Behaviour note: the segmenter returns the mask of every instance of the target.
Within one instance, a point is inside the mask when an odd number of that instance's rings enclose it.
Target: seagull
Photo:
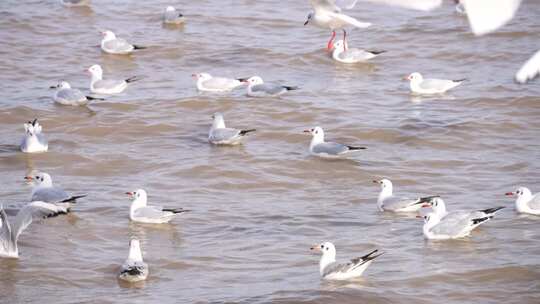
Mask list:
[[[29,121],[24,124],[25,131],[25,135],[20,146],[21,151],[25,153],[33,153],[46,152],[48,149],[48,142],[43,133],[42,132],[42,126],[37,122],[37,118],[32,121]]]
[[[323,253],[319,263],[320,274],[323,279],[332,280],[351,280],[359,278],[375,258],[379,257],[382,253],[375,254],[379,251],[375,250],[361,257],[355,258],[344,264],[338,264],[336,261],[336,250],[334,245],[330,242],[324,242],[324,243],[316,245],[310,248],[313,251],[317,251]]]
[[[172,24],[176,25],[181,24],[185,22],[185,19],[183,15],[172,6],[168,6],[165,10],[164,14],[163,15],[163,23],[168,24]]]
[[[139,80],[136,76],[131,77],[124,80],[110,79],[102,80],[103,71],[100,65],[94,64],[86,71],[90,72],[91,76],[90,91],[97,94],[117,94],[123,92],[127,87],[129,83]]]
[[[16,216],[10,220],[8,218],[2,205],[0,205],[0,257],[13,258],[19,258],[18,245],[18,239],[20,235],[31,223],[34,218],[45,218],[51,216],[51,213],[45,208],[39,208],[40,202],[34,202],[27,205],[20,209]]]
[[[223,92],[230,91],[240,86],[244,85],[247,81],[247,79],[243,78],[234,79],[230,78],[220,77],[214,77],[207,73],[199,73],[197,74],[192,74],[192,76],[196,81],[197,88],[199,91],[216,92]]]
[[[540,74],[540,50],[539,50],[522,66],[516,74],[515,79],[517,82],[522,84],[534,79],[535,78]]]
[[[53,206],[44,207],[55,213],[64,214],[69,213],[73,204],[80,198],[86,197],[86,195],[71,195],[69,194],[61,188],[54,186],[50,175],[46,173],[37,171],[32,174],[25,177],[25,180],[33,184],[31,197],[30,201],[32,202],[39,201],[49,203]]]
[[[64,5],[69,7],[84,6],[89,6],[91,1],[92,0],[60,0],[60,2]]]
[[[362,147],[352,146],[341,144],[333,142],[325,142],[324,137],[324,130],[320,127],[316,127],[311,129],[302,131],[305,133],[311,133],[313,137],[312,138],[309,149],[310,154],[321,157],[329,158],[341,156],[350,152],[367,149],[366,147]]]
[[[135,45],[128,43],[125,39],[117,38],[115,34],[109,30],[101,32],[103,38],[101,42],[101,48],[105,53],[121,55],[129,54],[136,50],[141,49],[145,49],[146,47]]]
[[[149,271],[148,266],[143,260],[139,240],[133,239],[129,242],[130,248],[128,257],[122,266],[117,278],[128,282],[133,283],[145,280],[147,278]]]
[[[327,49],[329,52],[332,48],[333,41],[336,35],[336,30],[343,29],[343,40],[346,40],[346,32],[345,27],[350,26],[361,28],[366,28],[372,25],[371,23],[361,22],[354,18],[340,12],[343,10],[336,4],[337,0],[310,0],[313,10],[308,14],[307,19],[304,24],[304,26],[311,22],[311,23],[320,28],[332,30],[332,35],[327,45]],[[357,1],[355,0],[343,7],[348,9],[353,8]]]
[[[480,36],[494,31],[501,27],[513,18],[522,0],[460,0],[459,2],[462,4],[468,18],[471,30],[475,35]],[[411,9],[426,11],[432,10],[440,6],[444,2],[441,0],[365,0],[370,2],[398,6]]]
[[[227,128],[225,125],[224,118],[222,114],[218,112],[213,115],[213,123],[209,132],[208,139],[210,143],[217,145],[235,145],[240,144],[244,136],[251,132],[257,131],[254,129],[249,129],[243,130],[231,128]]]
[[[434,79],[424,79],[420,73],[416,72],[404,78],[406,80],[410,80],[410,90],[415,94],[425,95],[436,94],[442,94],[451,89],[456,87],[467,79],[452,80]]]
[[[54,93],[53,100],[57,103],[62,105],[79,106],[86,105],[92,100],[105,100],[101,98],[96,98],[89,96],[85,96],[80,90],[71,88],[70,84],[66,81],[62,81],[58,85],[50,87],[51,89],[55,88],[58,90]]]
[[[133,199],[130,209],[130,219],[135,222],[148,223],[154,223],[158,224],[163,223],[167,223],[179,213],[191,211],[180,208],[172,209],[174,208],[166,208],[151,206],[147,206],[147,195],[146,191],[142,189],[139,189],[133,192],[125,192],[129,197]]]
[[[519,187],[516,191],[512,192],[507,192],[506,195],[509,196],[517,196],[515,203],[516,209],[519,213],[524,213],[536,215],[540,215],[540,192],[533,195],[529,189],[525,187]]]
[[[247,91],[247,95],[251,97],[277,96],[278,96],[290,91],[300,89],[295,86],[288,86],[277,84],[268,84],[263,81],[261,77],[257,76],[253,76],[246,80],[248,84]]]
[[[420,197],[412,199],[409,198],[397,197],[393,195],[393,186],[392,182],[388,179],[382,179],[380,180],[374,180],[373,183],[377,183],[381,185],[381,191],[378,197],[377,202],[378,209],[381,211],[400,212],[415,212],[421,209],[424,203],[428,202],[432,199],[439,196],[434,196]]]
[[[440,240],[453,239],[469,236],[472,230],[493,218],[494,213],[505,207],[500,207],[496,208],[488,209],[483,212],[490,215],[478,217],[465,217],[459,220],[452,220],[452,218],[446,219],[445,217],[441,218],[437,213],[431,212],[423,216],[425,222],[423,228],[423,234],[426,239]]]
[[[431,207],[433,213],[434,213],[441,219],[447,222],[451,222],[455,223],[459,222],[463,220],[468,220],[478,218],[492,217],[497,211],[505,207],[498,207],[481,210],[471,210],[473,211],[461,210],[447,212],[444,201],[439,197],[433,197],[430,201],[422,205],[422,207]]]
[[[339,62],[346,63],[352,63],[365,62],[387,51],[367,51],[356,48],[350,48],[346,47],[343,40],[339,40],[334,43],[332,55],[333,59]]]

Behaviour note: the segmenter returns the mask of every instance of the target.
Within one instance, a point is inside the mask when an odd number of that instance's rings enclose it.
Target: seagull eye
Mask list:
[[[324,249],[324,245],[321,245],[321,248]]]
[[[39,176],[34,177],[37,179],[39,179]]]

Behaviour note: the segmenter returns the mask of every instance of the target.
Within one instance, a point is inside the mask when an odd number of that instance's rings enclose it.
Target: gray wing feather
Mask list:
[[[232,89],[242,84],[238,81],[239,80],[220,77],[215,77],[210,79],[209,79],[203,83],[203,87],[210,89]]]
[[[356,49],[349,49],[339,54],[339,57],[342,59],[346,59],[363,60],[367,60],[369,56],[372,53],[369,53],[363,50],[358,49],[354,48]]]
[[[433,227],[431,230],[433,233],[452,236],[460,234],[465,228],[471,225],[471,219],[467,216],[462,217],[451,217],[447,219],[445,216],[440,223]]]
[[[104,43],[104,45],[105,49],[110,50],[117,52],[127,52],[133,50],[134,47],[125,40],[120,38],[116,38],[118,39],[111,40]]]
[[[56,187],[52,187],[50,188],[45,188],[36,190],[32,196],[31,201],[41,201],[45,202],[52,203],[58,202],[66,199],[70,197],[63,189]]]
[[[167,215],[167,212],[163,212],[161,207],[152,207],[146,206],[148,207],[143,207],[136,209],[134,213],[135,217],[154,218],[162,218],[162,217]]]
[[[125,80],[117,80],[111,79],[108,79],[104,80],[100,80],[95,82],[94,84],[94,88],[99,89],[104,88],[102,89],[107,89],[121,85],[124,81]]]
[[[536,194],[535,194],[529,203],[530,204],[528,204],[531,209],[539,210],[540,208],[540,194],[538,193]]]
[[[434,79],[423,79],[425,80],[421,82],[419,86],[424,89],[434,89],[443,90],[453,83],[454,82],[450,80]]]
[[[281,93],[285,90],[286,90],[283,86],[279,85],[266,84],[264,83],[262,84],[253,86],[252,89],[253,92],[258,92],[265,93],[271,95],[276,95]]]
[[[230,128],[221,128],[219,129],[215,129],[212,133],[210,139],[212,141],[220,141],[229,140],[239,135],[240,131],[241,130]]]
[[[64,89],[57,92],[57,102],[64,103],[77,103],[86,102],[88,101],[85,95],[83,95],[81,91],[74,89]]]
[[[348,147],[342,144],[331,142],[326,142],[324,143],[318,144],[313,147],[313,152],[316,153],[326,153],[330,155],[338,155],[346,152],[350,149]]]
[[[388,198],[383,201],[383,209],[391,210],[395,210],[404,208],[413,205],[418,202],[418,199],[414,199],[395,197],[393,196]]]

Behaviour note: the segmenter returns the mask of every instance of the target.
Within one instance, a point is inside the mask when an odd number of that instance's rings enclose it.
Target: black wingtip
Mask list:
[[[87,99],[90,100],[98,100],[103,101],[106,99],[102,98],[98,98],[90,96],[86,96]]]
[[[246,81],[250,78],[248,77],[244,78],[237,78],[235,79],[241,82],[248,82]]]
[[[428,196],[419,198],[419,200],[416,204],[424,203],[429,202],[435,198],[440,198],[440,196],[439,195],[435,195],[433,196]]]
[[[284,88],[288,91],[301,89],[297,86],[283,86],[283,88]]]
[[[138,76],[135,76],[125,79],[126,82],[129,83],[137,81],[141,79],[141,78],[138,77]]]
[[[348,150],[365,150],[368,148],[366,147],[362,147],[350,146],[346,146],[350,149]]]
[[[502,206],[499,206],[501,207],[488,208],[488,209],[480,210],[478,210],[487,214],[493,214],[498,211],[506,207]]]
[[[466,78],[461,79],[453,80],[453,82],[461,82],[468,81],[468,79]]]
[[[61,201],[59,202],[62,203],[68,203],[66,202],[76,203],[76,200],[82,198],[86,197],[87,195],[85,194],[83,195],[78,195],[72,196],[68,198]]]
[[[374,259],[384,254],[384,252],[380,252],[379,254],[375,254],[379,252],[379,251],[377,248],[369,253],[361,257],[362,260],[366,261],[366,262]]]
[[[133,46],[135,50],[145,49],[148,47],[136,45],[133,45]]]
[[[479,224],[483,222],[487,221],[493,218],[493,216],[489,216],[487,217],[480,218],[474,219],[472,219],[472,222],[474,225]]]
[[[171,212],[176,214],[179,213],[190,212],[191,210],[184,209],[180,208],[163,208],[162,210],[164,211]]]
[[[29,122],[32,126],[36,126],[35,125],[37,121],[37,118],[36,117],[33,121],[29,121]]]
[[[255,129],[248,129],[246,130],[241,130],[239,134],[242,136],[243,136],[251,132],[255,132],[257,130]]]
[[[379,51],[368,51],[368,52],[373,54],[375,55],[379,55],[383,53],[384,53],[388,52],[386,50],[383,50]]]

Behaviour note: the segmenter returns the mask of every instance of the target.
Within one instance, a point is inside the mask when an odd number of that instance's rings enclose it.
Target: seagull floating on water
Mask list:
[[[405,79],[410,81],[410,89],[412,93],[417,94],[423,95],[442,94],[458,86],[463,83],[466,79],[453,80],[433,79],[424,79],[420,73],[416,72],[406,77]]]
[[[32,183],[32,192],[30,201],[32,202],[39,201],[51,204],[52,205],[47,207],[52,212],[64,214],[69,212],[78,199],[88,196],[86,195],[70,195],[60,187],[54,186],[51,176],[49,174],[42,172],[33,172],[33,174],[25,176],[25,180]]]
[[[336,262],[336,250],[334,245],[330,242],[325,242],[314,246],[310,248],[313,251],[321,252],[322,254],[319,264],[320,274],[323,279],[332,280],[353,280],[359,278],[372,262],[373,260],[384,253],[378,253],[377,249],[361,257],[355,258],[346,263],[340,264]]]
[[[393,186],[392,182],[388,179],[382,179],[380,180],[374,180],[373,183],[377,183],[381,185],[381,190],[377,200],[377,206],[380,211],[403,212],[415,212],[421,209],[424,203],[428,202],[432,199],[439,196],[432,196],[413,198],[415,199],[401,197],[397,197],[393,195]]]
[[[132,239],[130,242],[130,248],[128,257],[122,266],[119,275],[118,273],[118,278],[125,281],[132,283],[139,282],[145,280],[149,274],[149,270],[148,265],[144,263],[140,246],[140,242],[136,239]]]
[[[225,92],[230,91],[240,86],[244,85],[247,81],[247,79],[243,78],[234,79],[230,78],[220,77],[214,77],[207,73],[199,73],[197,74],[192,74],[192,77],[196,79],[196,83],[198,91],[217,92]]]
[[[110,79],[102,79],[103,75],[103,71],[100,65],[95,64],[91,66],[87,71],[91,73],[90,92],[98,94],[117,94],[123,92],[127,87],[129,83],[139,80],[136,76],[131,77],[124,80]]]
[[[512,192],[507,192],[506,195],[509,196],[516,196],[516,200],[515,203],[516,209],[519,213],[523,213],[536,215],[540,215],[540,193],[532,194],[528,188],[524,187],[519,187],[516,191]]]
[[[144,49],[147,47],[144,47],[128,43],[125,39],[117,38],[115,34],[110,30],[102,31],[103,38],[100,45],[102,50],[106,53],[112,54],[121,55],[131,54],[134,50]]]
[[[213,115],[213,123],[209,132],[208,139],[210,143],[218,145],[233,145],[240,144],[245,135],[249,134],[248,133],[256,131],[256,129],[246,129],[244,130],[231,128],[227,128],[225,125],[224,118],[222,114],[218,112]]]
[[[62,105],[77,106],[81,106],[86,105],[92,100],[105,100],[101,98],[97,98],[89,96],[85,96],[80,90],[71,88],[70,84],[66,81],[61,81],[58,85],[50,87],[57,89],[53,96],[53,100],[57,103]]]
[[[445,203],[443,199],[439,197],[435,197],[421,206],[423,207],[431,207],[432,211],[442,220],[448,223],[455,223],[455,225],[462,221],[468,221],[474,219],[479,219],[493,216],[495,212],[505,207],[498,207],[481,210],[465,210],[447,211]]]
[[[37,118],[32,121],[29,121],[24,124],[25,131],[25,135],[20,146],[20,150],[25,153],[33,153],[46,152],[48,149],[48,142],[43,133],[42,132],[42,126],[37,122]]]
[[[165,10],[163,16],[163,23],[168,24],[172,24],[176,25],[185,23],[185,18],[182,13],[181,13],[172,6],[168,6]]]
[[[366,28],[372,25],[371,23],[361,22],[354,18],[342,13],[342,8],[337,5],[335,0],[310,0],[313,10],[308,14],[307,19],[304,24],[304,26],[311,23],[320,28],[332,30],[332,35],[327,45],[327,49],[329,52],[332,48],[333,41],[336,35],[336,30],[343,29],[343,40],[346,41],[346,32],[345,27],[350,26],[361,28]],[[357,1],[353,0],[342,7],[348,9],[353,8]]]
[[[343,40],[339,40],[333,44],[333,48],[332,55],[333,59],[339,62],[344,63],[352,63],[365,62],[378,56],[387,51],[367,51],[356,48],[349,48],[345,46],[345,42]]]
[[[469,213],[468,215],[458,216],[441,217],[441,215],[436,212],[431,212],[423,216],[417,216],[424,218],[423,234],[426,239],[443,240],[461,238],[469,236],[472,230],[493,218],[495,213],[505,207],[495,207],[497,208],[492,208]]]
[[[316,127],[311,129],[302,131],[305,133],[309,133],[312,134],[312,139],[310,145],[309,150],[311,154],[316,156],[328,158],[332,158],[341,156],[351,152],[368,149],[365,147],[351,146],[333,142],[325,142],[323,129],[320,127]]]
[[[147,206],[147,195],[146,191],[142,189],[139,189],[133,192],[126,192],[127,195],[133,199],[130,209],[130,219],[135,222],[148,223],[160,224],[161,223],[167,223],[174,218],[177,214],[186,212],[191,211],[180,208],[167,208],[151,206]]]
[[[247,95],[251,97],[277,96],[278,96],[290,91],[300,89],[295,86],[287,86],[279,84],[269,84],[265,83],[261,77],[257,76],[253,76],[246,80],[248,84],[247,91]]]

